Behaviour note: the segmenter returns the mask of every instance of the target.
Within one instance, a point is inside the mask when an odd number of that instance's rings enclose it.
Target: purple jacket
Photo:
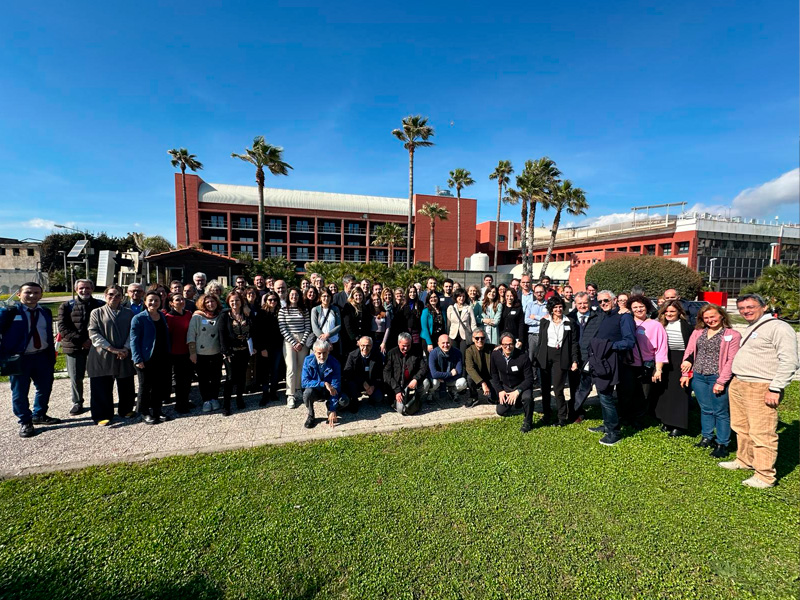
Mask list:
[[[739,349],[741,338],[741,334],[733,329],[725,328],[722,333],[723,337],[721,341],[717,385],[726,385],[732,378],[732,364],[735,356]],[[704,328],[693,331],[690,337],[685,351],[683,357],[684,361],[689,360],[694,363],[694,355],[697,349],[697,339],[702,335],[706,335],[708,331]]]

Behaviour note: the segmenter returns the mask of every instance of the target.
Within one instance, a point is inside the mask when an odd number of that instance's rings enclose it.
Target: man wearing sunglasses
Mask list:
[[[465,363],[470,391],[470,408],[482,403],[497,404],[497,395],[491,384],[491,374],[490,365],[491,355],[495,346],[487,341],[486,333],[482,328],[476,328],[472,334],[473,344],[467,347],[465,355]]]

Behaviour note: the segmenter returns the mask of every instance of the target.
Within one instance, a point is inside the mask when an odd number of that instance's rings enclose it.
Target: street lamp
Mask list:
[[[66,289],[68,280],[69,280],[68,272],[67,267],[67,252],[64,250],[59,250],[61,251],[56,251],[63,256],[64,279],[65,291]]]
[[[770,243],[770,250],[769,267],[773,266],[774,262],[775,254],[775,248],[781,245],[777,242],[772,242],[774,243]]]
[[[82,238],[88,242],[88,238],[86,232],[75,228],[60,224],[54,224],[54,228],[64,229],[72,231],[79,233],[84,237]],[[89,280],[89,243],[84,250],[85,256],[85,278]]]

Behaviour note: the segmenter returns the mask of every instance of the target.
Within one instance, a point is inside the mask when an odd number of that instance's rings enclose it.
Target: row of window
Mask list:
[[[11,248],[11,256],[21,256],[21,248]],[[33,257],[35,253],[34,248],[26,248],[26,255],[29,257]],[[7,248],[0,248],[0,256],[7,256]]]

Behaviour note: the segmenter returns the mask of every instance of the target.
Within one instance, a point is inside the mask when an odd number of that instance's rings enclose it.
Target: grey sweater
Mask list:
[[[742,344],[732,363],[733,374],[739,379],[749,382],[769,382],[771,391],[779,391],[788,386],[799,367],[797,335],[790,325],[766,313],[762,318],[750,325],[742,335]],[[755,332],[754,328],[764,321],[771,321],[759,327]]]

